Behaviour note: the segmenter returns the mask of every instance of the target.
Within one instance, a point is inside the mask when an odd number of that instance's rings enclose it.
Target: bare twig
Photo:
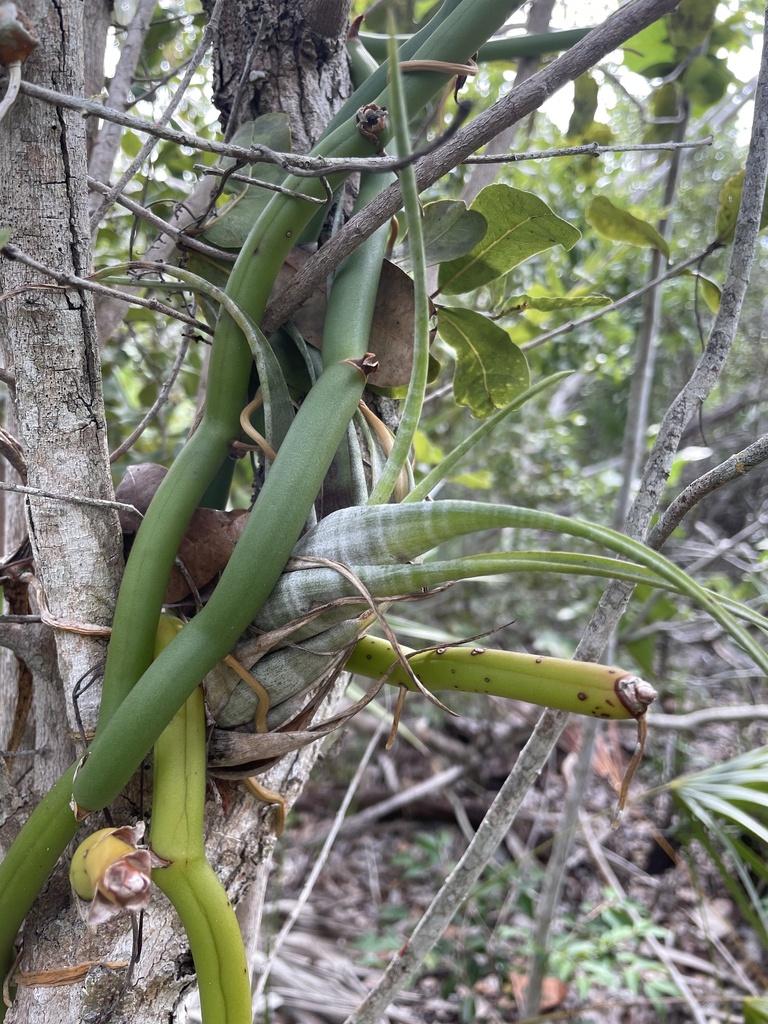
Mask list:
[[[630,380],[627,411],[622,450],[622,480],[618,496],[613,525],[619,528],[627,516],[635,483],[646,452],[646,437],[649,409],[661,328],[660,317],[662,293],[660,288],[646,290],[642,299],[640,323],[637,330],[633,356],[633,369]],[[666,212],[671,207],[677,191],[684,153],[677,149],[665,164],[667,171],[664,184],[661,206]],[[657,248],[652,248],[646,277],[650,281],[655,280],[670,260]],[[669,214],[665,212],[657,227],[660,237],[668,241],[671,223]],[[682,120],[675,128],[678,139],[682,139],[688,122],[687,109]]]
[[[681,732],[697,734],[701,728],[711,724],[718,724],[726,722],[768,721],[768,705],[759,704],[757,705],[721,705],[704,708],[685,714],[666,715],[656,714],[649,716],[649,728],[655,730],[659,729],[669,732]]]
[[[561,147],[555,149],[514,153],[479,154],[470,156],[463,160],[463,164],[498,164],[586,155],[595,157],[609,153],[669,151],[707,147],[713,145],[713,137],[710,135],[705,138],[697,141],[615,145],[607,146],[594,142],[576,146]]]
[[[119,61],[110,82],[106,104],[115,109],[122,110],[126,109],[134,74],[141,54],[142,46],[156,6],[155,0],[140,0],[122,41]],[[108,181],[120,143],[121,134],[119,126],[109,121],[104,121],[95,140],[89,161],[89,173],[99,181]],[[92,208],[97,204],[92,201]]]
[[[189,346],[189,335],[185,332],[182,338],[176,358],[167,381],[163,385],[157,397],[152,405],[140,422],[131,433],[110,455],[109,460],[111,464],[117,461],[125,452],[129,450],[156,416],[159,411],[166,402],[182,366]]]
[[[229,181],[240,182],[252,187],[258,187],[281,194],[304,200],[312,204],[321,206],[331,201],[333,197],[333,191],[323,177],[326,188],[326,194],[323,198],[308,196],[295,190],[287,188],[279,184],[228,171],[228,169],[213,166],[209,167],[196,163],[192,168],[206,176],[225,178]]]
[[[158,127],[164,127],[170,120],[181,101],[191,81],[211,42],[219,20],[225,0],[217,0],[203,31],[201,40],[180,81],[173,91],[171,100],[157,123]],[[117,197],[132,180],[157,143],[157,137],[151,133],[149,139],[144,143],[139,152],[100,206],[91,213],[91,228],[94,232],[101,219]]]
[[[139,511],[132,505],[112,500],[54,493],[42,489],[4,481],[0,481],[0,490],[25,494],[36,497],[89,506],[114,509],[120,511],[141,515]]]
[[[22,65],[20,61],[13,61],[8,66],[8,80],[6,92],[0,103],[0,122],[10,109],[17,98],[22,80]]]
[[[373,157],[326,158],[277,151],[258,143],[245,147],[224,143],[168,128],[162,124],[116,111],[96,101],[64,93],[22,80],[21,92],[32,97],[62,108],[81,111],[84,116],[92,116],[113,122],[149,136],[155,140],[161,139],[200,151],[233,158],[245,164],[258,163],[275,164],[296,177],[323,177],[333,174],[359,172],[386,173],[401,169],[440,150],[465,118],[469,111],[468,105],[460,104],[454,121],[447,131],[422,149],[404,158],[383,156]]]
[[[71,273],[63,272],[39,262],[15,245],[7,244],[0,252],[6,258],[18,261],[42,274],[51,278],[61,287],[90,290],[95,293],[118,299],[125,303],[139,305],[184,323],[202,333],[209,335],[213,333],[208,325],[155,299],[136,296]],[[40,284],[31,283],[23,289],[53,287]],[[0,296],[0,302],[7,298],[10,293]],[[20,290],[15,288],[14,293]]]
[[[384,731],[385,721],[382,719],[369,742],[349,783],[343,799],[335,815],[328,834],[297,899],[281,929],[272,945],[269,956],[260,971],[259,979],[253,990],[253,1001],[256,1002],[262,994],[269,978],[271,968],[274,962],[310,897],[319,876],[330,854],[333,845],[341,829],[349,807],[363,777],[372,756]]]
[[[654,956],[665,968],[685,1000],[696,1024],[707,1024],[708,1018],[691,991],[685,978],[678,969],[668,949],[652,935],[647,935],[644,939]],[[591,853],[605,881],[616,893],[618,897],[625,901],[624,909],[636,924],[640,922],[640,916],[637,910],[626,898],[626,894],[618,878],[610,866],[594,833],[591,823],[586,815],[582,814],[581,823],[584,835]]]
[[[193,250],[223,261],[234,262],[234,254],[207,244],[171,225],[149,209],[134,200],[124,196],[116,196],[114,202],[152,225],[166,235],[170,236],[178,247]],[[112,194],[110,187],[88,175],[87,181],[90,188],[104,195]]]
[[[663,274],[651,280],[607,306],[603,306],[598,310],[577,320],[568,322],[540,335],[520,347],[526,351],[536,348],[559,336],[584,327],[621,308],[667,281],[679,276],[685,269],[699,262],[710,252],[710,248],[687,258],[676,264]]]
[[[583,724],[581,732],[581,745],[556,834],[547,863],[547,868],[537,903],[533,937],[534,951],[529,961],[528,972],[528,983],[525,998],[525,1009],[527,1016],[531,1017],[539,1013],[542,987],[549,958],[549,946],[550,932],[564,886],[566,863],[572,846],[573,836],[591,773],[592,757],[598,724],[597,720],[591,719]]]
[[[462,778],[467,773],[467,765],[454,765],[410,787],[403,788],[391,796],[355,814],[346,821],[340,831],[345,835],[349,835],[364,831],[374,822],[412,803],[441,790]],[[322,834],[309,837],[309,842],[318,841]]]
[[[753,469],[768,460],[768,435],[764,435],[742,451],[729,457],[726,461],[699,477],[686,487],[659,518],[648,536],[647,542],[650,547],[659,549],[677,527],[688,512],[707,495],[728,483],[741,478]]]

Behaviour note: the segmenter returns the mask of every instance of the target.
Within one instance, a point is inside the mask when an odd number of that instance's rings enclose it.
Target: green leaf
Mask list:
[[[735,79],[725,59],[706,55],[697,55],[686,68],[681,79],[686,95],[697,112],[702,112],[722,99],[726,92],[728,84]]]
[[[471,210],[483,214],[488,226],[485,236],[466,255],[441,265],[438,281],[438,289],[445,294],[457,294],[475,289],[505,274],[528,258],[555,245],[570,249],[581,236],[578,230],[554,214],[543,201],[531,193],[499,184],[489,186],[481,191],[471,206]]]
[[[768,1024],[768,998],[764,997],[749,997],[744,999],[743,1003],[744,1017],[744,1024]]]
[[[471,250],[485,235],[487,224],[482,214],[474,210],[468,210],[464,202],[453,200],[441,200],[425,205],[423,221],[424,249],[427,267],[458,258]],[[410,270],[410,260],[408,242],[407,238],[395,251],[394,260],[406,270]]]
[[[583,136],[594,120],[598,102],[598,84],[592,76],[587,73],[577,78],[574,83],[574,108],[569,123],[566,135],[570,138]]]
[[[615,241],[642,247],[651,247],[656,249],[669,259],[669,246],[652,224],[617,207],[605,196],[596,196],[588,205],[585,216],[589,224],[605,237]]]
[[[0,227],[0,250],[4,248],[10,240],[11,236],[11,229],[4,227]]]
[[[225,249],[239,250],[256,220],[274,194],[273,190],[229,180],[224,189],[234,195],[233,201],[218,211],[204,226],[202,235],[207,242]],[[291,137],[287,115],[280,113],[264,115],[241,126],[232,138],[232,144],[246,148],[260,143],[283,153],[291,150]],[[285,171],[277,165],[260,162],[247,165],[236,172],[271,184],[279,184],[285,176]],[[224,169],[234,167],[235,161],[227,156],[216,165]]]
[[[715,11],[720,0],[682,0],[677,10],[672,12],[669,18],[669,40],[673,45],[689,52],[705,41],[713,26]]]
[[[629,39],[622,48],[624,53],[624,64],[630,70],[648,78],[661,77],[673,69],[677,64],[676,48],[669,42],[666,18],[654,22],[641,32]]]
[[[722,188],[718,201],[715,230],[717,243],[728,244],[733,241],[736,223],[742,196],[745,172],[743,168],[730,178]],[[765,194],[759,227],[762,231],[768,224],[768,193]]]
[[[524,311],[530,309],[544,312],[548,312],[573,308],[600,307],[610,304],[610,298],[602,295],[546,296],[535,296],[526,293],[510,298],[505,304],[502,316]]]
[[[689,269],[682,272],[682,276],[688,276],[694,278],[696,282],[695,286],[700,293],[710,311],[716,314],[719,308],[721,293],[721,289],[717,283],[699,272],[693,271]]]
[[[475,417],[484,418],[507,404],[529,386],[529,372],[525,357],[518,347],[514,345],[506,331],[483,315],[468,309],[453,307],[441,307],[438,314],[438,334],[456,352],[456,366],[454,380],[454,398],[458,404],[468,406]]]
[[[682,95],[680,87],[676,81],[670,81],[663,84],[651,94],[649,107],[650,111],[650,119],[643,135],[643,141],[647,143],[670,141],[675,138],[675,134],[678,128],[678,122],[681,116],[681,101]]]

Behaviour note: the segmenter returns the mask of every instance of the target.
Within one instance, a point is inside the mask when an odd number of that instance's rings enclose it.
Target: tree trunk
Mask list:
[[[111,497],[93,309],[88,293],[39,287],[38,278],[19,263],[5,263],[1,292],[18,290],[0,310],[7,364],[16,372],[19,438],[28,458],[30,485],[58,494]],[[66,864],[60,864],[27,920],[19,989],[7,1024],[57,1024],[98,1018],[118,997],[111,1021],[174,1021],[193,990],[194,976],[185,935],[166,899],[157,893],[144,917],[142,952],[129,979],[124,965],[131,957],[131,923],[125,916],[90,933],[70,892]],[[284,109],[293,118],[294,148],[307,150],[351,89],[343,43],[349,3],[243,2],[226,4],[215,48],[216,94],[227,130],[267,109]],[[85,180],[86,139],[83,118],[22,97],[0,130],[0,190],[18,241],[30,255],[61,270],[87,274],[90,262]],[[114,511],[33,497],[29,514],[35,567],[54,618],[103,626],[110,622],[121,563],[119,531]],[[248,947],[255,952],[260,911],[274,841],[270,814],[239,788],[212,784],[207,814],[207,852],[249,928]],[[25,76],[68,93],[83,94],[82,5],[74,1],[35,0],[25,9],[44,42],[25,67]],[[45,715],[36,714],[35,744],[41,743],[43,725],[56,725],[55,750],[45,762],[47,783],[71,760],[73,748],[65,721],[65,700],[54,664],[41,657],[35,663],[35,709],[46,705]],[[68,696],[79,677],[102,661],[104,641],[40,626],[41,641],[55,635],[59,672]],[[320,752],[313,746],[286,760],[262,779],[268,787],[282,791],[290,805],[298,797]],[[63,969],[96,961],[82,982],[53,988],[22,984],[26,972]],[[141,779],[111,812],[117,825],[147,813]],[[4,807],[23,806],[40,794],[41,788],[4,797]],[[13,817],[0,830],[5,845],[19,824]],[[40,684],[40,660],[51,678]],[[85,705],[91,725],[95,702]]]

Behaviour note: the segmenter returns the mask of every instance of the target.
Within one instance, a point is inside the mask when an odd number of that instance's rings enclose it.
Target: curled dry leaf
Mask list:
[[[247,511],[241,509],[228,512],[214,509],[199,508],[195,511],[179,548],[177,556],[197,590],[201,591],[219,575],[228,562],[247,519]],[[141,519],[167,472],[164,467],[150,463],[130,467],[115,492],[118,501],[135,506],[139,514],[120,510],[119,517],[128,548],[140,525]],[[165,604],[176,604],[190,596],[190,587],[184,575],[178,568],[173,568],[165,596]]]
[[[383,680],[376,681],[363,697],[336,715],[315,724],[309,725],[314,714],[335,677],[333,673],[318,691],[291,721],[282,726],[280,730],[264,733],[247,733],[216,729],[212,731],[209,742],[208,770],[211,774],[218,777],[233,779],[249,777],[265,770],[286,755],[325,737],[343,725],[373,700],[383,685]]]
[[[378,359],[378,369],[368,377],[368,385],[384,390],[393,397],[403,397],[396,392],[406,390],[411,376],[414,314],[413,282],[409,275],[392,262],[384,260],[382,269],[368,348]],[[322,349],[323,328],[327,303],[326,288],[318,288],[290,318],[308,345]],[[292,279],[312,255],[310,251],[297,246],[290,253],[278,276],[275,287],[276,294],[289,287]]]

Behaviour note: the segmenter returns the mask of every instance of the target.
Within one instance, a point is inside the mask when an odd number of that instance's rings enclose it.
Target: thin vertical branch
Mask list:
[[[211,42],[224,5],[224,0],[216,0],[211,16],[203,32],[201,40],[191,59],[185,72],[177,87],[175,88],[170,103],[156,123],[162,126],[168,124],[179,105]],[[102,203],[91,215],[91,226],[94,230],[105,213],[133,178],[157,144],[157,139],[151,135],[141,148],[138,154]]]
[[[133,17],[126,31],[118,63],[109,88],[106,105],[121,112],[127,109],[130,91],[146,34],[156,7],[156,0],[140,0]],[[104,121],[92,149],[89,164],[89,173],[99,181],[108,182],[121,139],[121,127],[113,122]],[[90,201],[91,211],[98,205],[98,196],[92,195]]]
[[[625,519],[629,510],[632,491],[646,448],[646,434],[651,393],[660,336],[661,288],[653,288],[645,292],[642,299],[641,323],[638,330],[633,371],[631,376],[622,459],[623,463],[622,482],[616,509],[615,523],[618,527]],[[677,190],[684,156],[682,150],[673,150],[669,161],[662,200],[662,208],[667,211],[673,203]],[[651,282],[662,273],[664,257],[658,249],[652,249],[647,278]],[[660,235],[665,239],[669,237],[671,218],[666,212],[657,226]],[[682,141],[689,119],[687,109],[685,115],[677,127],[675,141]]]

